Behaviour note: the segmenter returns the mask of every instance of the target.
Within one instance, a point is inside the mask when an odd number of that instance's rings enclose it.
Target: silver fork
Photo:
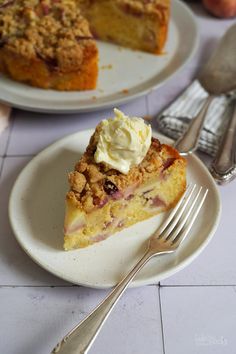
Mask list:
[[[201,187],[194,185],[187,189],[185,196],[181,199],[165,221],[157,231],[153,234],[149,240],[147,250],[143,256],[130,272],[130,273],[123,278],[103,301],[80,323],[65,336],[56,346],[50,354],[58,353],[63,354],[87,354],[102,326],[123,293],[135,276],[150,259],[157,255],[172,253],[176,251],[188,234],[203,204],[208,192]]]

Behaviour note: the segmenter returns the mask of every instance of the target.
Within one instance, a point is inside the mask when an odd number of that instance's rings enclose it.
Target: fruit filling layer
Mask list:
[[[74,219],[72,218],[65,227],[65,234],[73,248],[78,247],[77,243],[86,245],[103,240],[115,233],[142,220],[144,220],[165,210],[170,209],[178,200],[184,191],[183,184],[183,179],[177,178],[176,169],[171,173],[169,173],[167,177],[163,179],[162,174],[152,182],[142,186],[129,188],[120,193],[109,185],[109,195],[107,195],[106,203],[101,207],[98,205],[96,209],[88,213],[78,211],[74,213]],[[173,186],[173,180],[175,184]]]

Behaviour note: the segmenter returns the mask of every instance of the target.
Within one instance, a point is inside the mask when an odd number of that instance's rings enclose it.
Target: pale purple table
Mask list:
[[[235,207],[236,181],[219,188],[221,197],[223,210],[220,225],[212,241],[204,251],[190,266],[158,285],[154,285],[128,290],[105,325],[91,352],[96,354],[236,354],[236,254]],[[101,119],[110,115],[111,110],[95,113],[70,116],[46,115],[13,110],[9,129],[0,138],[0,298],[0,354],[48,354],[56,342],[74,325],[79,321],[105,296],[106,292],[74,286],[51,275],[35,264],[19,247],[9,225],[7,210],[9,194],[16,177],[22,168],[32,157],[45,147],[59,138],[76,131],[94,127]],[[192,79],[210,53],[215,42],[234,21],[230,20],[220,20],[210,17],[196,3],[191,6],[196,14],[201,36],[200,48],[194,59],[176,76],[166,83],[164,87],[136,101],[121,107],[126,113],[140,116],[147,115],[155,115],[183,89]]]

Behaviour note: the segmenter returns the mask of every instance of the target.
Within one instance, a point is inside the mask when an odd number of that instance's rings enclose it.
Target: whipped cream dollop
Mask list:
[[[101,123],[101,129],[96,150],[94,156],[96,162],[98,163],[103,162],[124,174],[128,173],[131,167],[139,164],[144,158],[151,144],[151,139],[152,135],[151,126],[146,124],[142,118],[134,117],[127,117],[124,113],[117,109],[114,109],[115,116],[113,119],[103,120]]]

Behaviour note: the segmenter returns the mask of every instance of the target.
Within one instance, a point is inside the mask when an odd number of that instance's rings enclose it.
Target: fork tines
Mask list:
[[[199,187],[196,184],[188,186],[188,187],[183,198],[181,198],[177,205],[172,211],[167,219],[164,223],[159,231],[159,236],[162,240],[176,245],[177,246],[183,241],[189,232],[207,196],[208,190],[201,186]]]

